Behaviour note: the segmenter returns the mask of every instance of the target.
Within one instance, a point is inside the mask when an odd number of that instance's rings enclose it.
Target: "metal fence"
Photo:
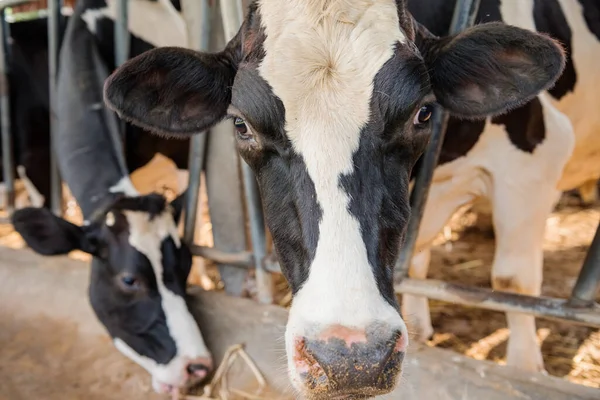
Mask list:
[[[521,295],[455,284],[429,279],[422,280],[408,278],[408,272],[432,178],[444,138],[448,116],[444,110],[437,108],[434,113],[432,137],[410,196],[412,214],[409,223],[406,241],[395,268],[395,292],[416,295],[447,302],[499,311],[526,313],[538,317],[569,321],[575,323],[600,327],[600,309],[595,302],[595,295],[600,279],[600,228],[596,233],[570,298],[562,299]],[[256,274],[259,302],[270,303],[274,299],[270,273],[281,273],[280,267],[271,254],[267,254],[266,231],[260,197],[254,174],[243,160],[239,159],[241,175],[238,182],[226,182],[222,184],[243,185],[243,199],[250,237],[251,250],[231,252],[214,247],[204,247],[193,244],[193,238],[201,174],[207,158],[212,150],[207,147],[207,137],[212,132],[207,132],[195,136],[190,142],[189,179],[184,238],[191,246],[193,254],[229,267],[230,273],[222,276],[226,289],[252,268]],[[193,48],[204,51],[209,49],[212,36],[219,33],[212,25],[211,8],[220,7],[222,30],[221,34],[226,42],[234,35],[242,22],[244,8],[241,0],[220,0],[219,4],[211,7],[208,0],[189,0],[196,2],[194,7],[190,7],[197,15],[187,16],[189,20],[201,25],[200,34]],[[10,146],[10,114],[8,110],[8,93],[6,53],[6,23],[2,17],[3,28],[0,32],[2,47],[0,65],[0,99],[3,147],[4,181],[7,186],[7,204],[14,205],[14,177],[9,166],[12,160],[7,150]],[[49,0],[50,83],[52,96],[56,73],[56,63],[59,40],[59,28],[61,0]],[[127,30],[127,0],[117,0],[119,15],[115,24],[116,58],[118,64],[124,62],[128,55],[129,34]],[[480,0],[457,0],[450,32],[457,33],[474,23],[479,7]],[[55,212],[60,212],[61,206],[60,182],[57,170],[53,165],[52,196],[52,207]],[[215,226],[213,220],[213,229],[240,230],[239,226]],[[209,208],[214,207],[209,200]]]

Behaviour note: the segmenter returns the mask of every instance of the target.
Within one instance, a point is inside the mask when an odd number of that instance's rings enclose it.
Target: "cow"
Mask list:
[[[14,212],[11,222],[32,250],[44,255],[63,255],[77,249],[93,256],[88,295],[93,310],[112,338],[116,348],[151,373],[154,390],[173,394],[180,388],[207,378],[212,369],[212,357],[187,303],[186,282],[192,263],[190,249],[179,237],[177,226],[181,214],[183,195],[168,203],[164,196],[155,193],[140,195],[133,185],[123,156],[115,145],[119,136],[117,116],[102,105],[102,88],[104,80],[112,70],[108,56],[98,44],[99,23],[96,31],[90,30],[90,15],[98,15],[105,11],[96,7],[107,4],[93,0],[80,0],[68,22],[60,54],[56,114],[58,125],[55,148],[61,174],[81,209],[86,222],[80,227],[52,214],[48,208],[27,207]],[[147,16],[143,1],[131,1],[132,13]]]
[[[543,268],[543,241],[546,220],[559,198],[560,192],[580,188],[585,188],[600,178],[600,141],[596,137],[600,124],[600,115],[593,110],[600,104],[600,96],[594,88],[600,83],[595,66],[600,50],[600,3],[575,0],[528,0],[512,1],[482,0],[476,23],[500,22],[549,35],[562,43],[566,51],[566,67],[556,85],[521,107],[499,117],[470,121],[450,119],[419,232],[416,247],[418,252],[413,259],[409,274],[412,278],[426,279],[430,256],[430,244],[456,210],[475,201],[488,203],[492,212],[496,243],[492,272],[492,285],[495,290],[538,296],[541,292]],[[546,372],[537,339],[534,316],[507,313],[507,322],[511,333],[507,348],[507,365],[530,371]],[[436,34],[443,34],[449,27],[455,1],[435,0],[410,0],[408,4],[414,18]],[[426,341],[433,333],[427,299],[419,296],[403,295],[403,314],[410,315],[417,340]]]
[[[342,398],[366,398],[388,393],[397,386],[409,340],[393,289],[393,268],[410,214],[408,194],[411,169],[428,144],[432,118],[437,118],[435,101],[458,117],[475,118],[501,114],[534,98],[540,92],[552,86],[563,70],[565,59],[562,47],[548,36],[498,23],[483,24],[453,36],[435,36],[413,19],[403,0],[254,0],[239,31],[220,53],[203,53],[176,47],[155,48],[126,62],[107,79],[104,90],[105,103],[124,119],[159,135],[190,138],[229,116],[236,130],[238,151],[256,174],[268,224],[281,266],[294,294],[284,338],[290,379],[299,394],[311,399]]]
[[[15,164],[21,166],[35,188],[27,193],[40,193],[47,207],[50,196],[50,155],[48,71],[48,51],[47,18],[11,23],[9,68],[11,119],[14,144]],[[136,55],[155,47],[175,44],[185,46],[188,40],[179,0],[131,0],[130,5],[130,53]],[[129,126],[125,136],[127,168],[131,173],[146,165],[158,152],[172,160],[179,169],[178,181],[181,191],[187,183],[187,170],[189,150],[189,141],[175,142],[140,134],[140,129]],[[81,0],[86,2],[86,10],[82,16],[89,31],[93,34],[103,60],[111,70],[115,68],[114,51],[114,21],[116,14],[116,2],[112,0]],[[137,144],[127,147],[128,142]],[[22,179],[23,172],[16,175]],[[158,23],[161,29],[156,29]]]

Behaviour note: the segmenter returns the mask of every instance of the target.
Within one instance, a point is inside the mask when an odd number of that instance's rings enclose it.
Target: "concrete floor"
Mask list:
[[[165,398],[153,393],[146,373],[118,353],[91,311],[86,297],[88,268],[86,264],[63,257],[43,258],[28,251],[0,249],[0,400],[122,400],[152,400]],[[411,345],[405,374],[400,388],[385,399],[491,400],[522,399],[568,400],[600,399],[600,391],[570,384],[559,379],[516,372],[489,362],[479,362],[446,351]],[[219,293],[204,293],[193,289],[197,316],[206,340],[216,359],[221,360],[226,349],[233,344],[242,343],[268,379],[275,398],[292,398],[286,376],[282,337],[286,316],[285,310],[272,306],[260,306],[250,301],[230,298]],[[249,391],[256,385],[248,370],[240,365],[231,373],[229,381],[231,386]]]

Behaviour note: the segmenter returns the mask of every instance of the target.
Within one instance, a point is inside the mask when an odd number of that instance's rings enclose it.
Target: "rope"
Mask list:
[[[267,383],[263,375],[240,343],[232,346],[227,350],[219,367],[210,383],[204,387],[204,392],[201,396],[189,395],[182,395],[178,393],[174,394],[173,400],[269,400],[261,395],[267,387]],[[234,363],[240,357],[252,372],[259,386],[257,392],[253,394],[237,389],[229,387],[227,375]]]

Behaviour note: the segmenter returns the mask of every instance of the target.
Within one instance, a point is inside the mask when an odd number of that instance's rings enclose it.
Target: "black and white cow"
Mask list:
[[[417,241],[418,254],[414,257],[410,272],[410,277],[422,279],[426,277],[430,256],[429,246],[455,211],[479,199],[489,202],[492,211],[496,242],[494,261],[492,267],[492,284],[494,289],[538,296],[541,291],[543,267],[543,241],[546,221],[562,191],[578,188],[600,178],[600,113],[595,111],[600,104],[600,77],[597,73],[597,60],[600,55],[600,2],[577,0],[524,0],[514,1],[482,0],[477,22],[503,21],[508,24],[550,35],[565,46],[567,61],[564,73],[553,87],[522,107],[502,116],[478,121],[450,120],[439,164],[436,170]],[[536,333],[534,317],[520,314],[507,314],[507,320],[511,333],[507,349],[507,364],[531,371],[544,371],[543,361]],[[409,8],[415,18],[436,34],[443,34],[449,27],[455,1],[437,0],[410,0]],[[425,340],[433,333],[427,298],[405,295],[403,299],[403,314],[409,315],[418,339]]]
[[[553,84],[564,68],[564,50],[548,37],[502,24],[482,25],[455,36],[436,38],[415,22],[401,0],[253,0],[243,26],[222,52],[211,54],[170,47],[152,50],[127,62],[106,80],[105,101],[125,119],[159,134],[184,137],[199,133],[229,116],[236,127],[239,152],[257,174],[268,223],[284,273],[294,293],[285,337],[289,373],[294,387],[309,399],[370,397],[391,391],[397,384],[409,340],[393,291],[392,270],[409,215],[408,191],[411,169],[428,142],[434,100],[461,117],[478,118],[507,111],[533,98]]]
[[[60,55],[60,69],[57,84],[58,93],[56,150],[62,176],[82,210],[87,224],[77,226],[55,216],[46,208],[26,208],[15,211],[12,220],[15,228],[34,251],[46,255],[61,255],[77,249],[93,255],[89,292],[92,308],[113,339],[117,349],[146,369],[152,375],[154,388],[161,392],[170,392],[191,382],[205,378],[212,368],[212,358],[186,300],[186,281],[193,261],[189,249],[180,239],[177,228],[182,206],[181,197],[169,204],[163,196],[155,194],[141,196],[133,186],[122,155],[116,152],[113,140],[119,136],[117,117],[103,106],[102,97],[103,84],[112,68],[98,41],[99,25],[108,19],[97,18],[94,32],[89,30],[91,15],[103,13],[97,7],[107,5],[101,1],[80,0],[69,20]],[[132,15],[149,17],[148,8],[143,8],[144,1],[130,1]]]
[[[35,188],[33,192],[39,192],[47,202],[50,195],[50,156],[47,19],[39,19],[12,23],[10,30],[10,65],[9,69],[11,117],[14,146],[15,165],[21,165]],[[188,40],[179,0],[131,0],[129,6],[131,11],[129,28],[131,33],[130,51],[133,56],[155,47],[173,45],[186,46]],[[129,125],[126,135],[126,163],[130,173],[144,166],[158,153],[162,154],[172,160],[178,168],[178,180],[181,191],[187,183],[187,166],[189,151],[189,141],[170,141],[140,133],[141,129]],[[114,69],[114,22],[116,7],[115,1],[95,0],[85,0],[86,10],[82,17],[93,34],[103,60],[110,70]]]

